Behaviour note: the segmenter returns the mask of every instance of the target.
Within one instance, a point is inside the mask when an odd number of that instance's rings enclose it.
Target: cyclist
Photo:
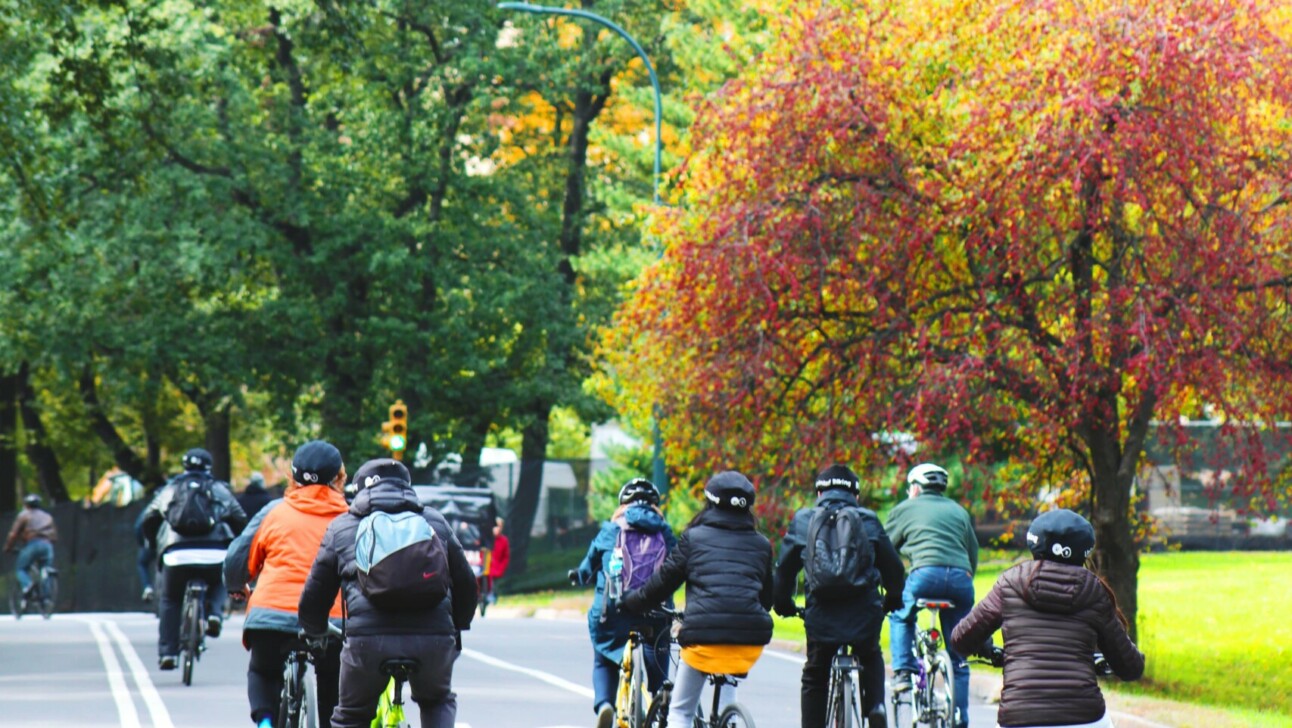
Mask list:
[[[267,490],[263,474],[257,471],[252,473],[248,479],[248,483],[243,492],[236,496],[239,503],[249,518],[253,518],[266,505],[275,499]]]
[[[704,486],[705,506],[681,534],[678,544],[644,586],[623,596],[623,610],[637,614],[671,596],[685,582],[687,586],[685,616],[677,638],[682,647],[668,718],[668,725],[691,726],[708,674],[746,675],[771,640],[773,623],[769,613],[773,594],[772,549],[769,540],[757,532],[752,511],[756,490],[750,481],[740,472],[728,471],[714,475]],[[735,686],[724,684],[720,700],[722,707],[735,700]]]
[[[903,605],[889,616],[895,693],[910,690],[917,666],[913,650],[915,627],[919,609],[915,604],[920,598],[950,600],[956,606],[940,611],[942,634],[949,635],[974,604],[973,576],[977,569],[978,543],[968,511],[945,495],[949,484],[948,471],[933,463],[922,463],[908,472],[908,499],[897,505],[889,515],[886,527],[894,546],[910,561],[911,567],[902,595]],[[949,648],[954,682],[955,728],[968,726],[969,668],[966,659],[953,648]]]
[[[1083,566],[1096,541],[1090,522],[1072,511],[1061,509],[1040,514],[1028,528],[1027,541],[1034,559],[1003,572],[989,593],[951,633],[951,642],[961,655],[982,652],[993,633],[1002,628],[1006,645],[1002,691],[997,718],[999,726],[1067,726],[1071,728],[1111,728],[1092,658],[1094,651],[1102,652],[1112,670],[1124,680],[1136,680],[1143,674],[1144,657],[1127,634],[1127,623],[1108,584]]]
[[[292,464],[293,482],[282,497],[261,508],[229,549],[224,562],[224,579],[230,593],[243,593],[248,583],[254,581],[243,631],[243,644],[251,651],[246,683],[252,722],[263,728],[271,728],[283,685],[285,656],[295,647],[300,628],[297,613],[301,592],[329,523],[349,509],[342,494],[347,476],[340,451],[328,442],[316,440],[301,445],[294,454]],[[315,663],[318,691],[318,726],[329,728],[331,714],[337,703],[340,645],[333,641]],[[328,615],[339,624],[342,614],[340,597],[336,598]]]
[[[614,697],[618,689],[620,664],[630,631],[643,630],[662,635],[668,628],[668,618],[645,618],[626,613],[612,600],[607,599],[607,580],[604,568],[612,559],[622,529],[632,529],[648,534],[662,534],[667,553],[676,547],[676,538],[659,509],[660,495],[654,483],[637,477],[621,487],[618,497],[619,505],[610,520],[603,524],[576,571],[580,583],[587,584],[596,579],[596,594],[587,616],[590,637],[594,647],[592,677],[594,694],[593,705],[598,728],[610,728],[614,720]],[[649,688],[652,693],[658,690],[666,676],[667,652],[657,656],[655,646],[647,643],[644,647]]]
[[[461,650],[460,632],[469,628],[477,605],[475,576],[449,524],[437,510],[423,507],[412,487],[408,469],[399,461],[386,458],[367,461],[355,473],[354,480],[359,489],[348,512],[336,518],[327,528],[300,597],[298,611],[301,625],[310,635],[325,635],[329,614],[341,589],[347,616],[345,623],[346,636],[341,656],[339,699],[331,720],[333,728],[367,728],[373,720],[381,696],[389,681],[379,667],[388,658],[416,659],[421,665],[409,680],[413,698],[418,703],[423,727],[453,728],[456,714],[456,696],[451,690],[453,664]],[[355,546],[361,521],[376,511],[399,515],[407,512],[419,514],[445,546],[449,586],[448,596],[429,609],[383,609],[373,604],[359,580]]]
[[[888,724],[884,701],[884,661],[878,642],[885,612],[898,607],[904,576],[903,564],[874,512],[858,506],[859,478],[850,468],[836,463],[821,471],[814,483],[817,496],[815,508],[803,508],[797,512],[784,538],[775,573],[774,604],[777,614],[788,617],[799,613],[793,599],[798,574],[805,566],[804,558],[813,519],[818,510],[828,513],[844,509],[856,509],[865,532],[854,537],[868,539],[873,562],[865,575],[865,583],[850,593],[826,595],[817,593],[809,583],[803,615],[807,640],[806,661],[803,668],[801,694],[801,724],[803,728],[821,728],[825,725],[831,664],[840,646],[849,644],[863,669],[863,706],[870,728],[883,728]],[[867,551],[866,544],[855,544],[853,552]],[[885,594],[882,598],[878,588],[882,582]]]
[[[222,579],[222,565],[227,544],[246,526],[247,518],[226,484],[211,475],[213,460],[209,452],[201,448],[187,450],[182,459],[183,471],[161,488],[145,510],[141,526],[142,534],[154,547],[161,561],[158,653],[160,670],[174,670],[178,663],[180,612],[185,591],[190,580],[199,579],[206,582],[207,636],[218,637],[221,630],[221,618],[225,597]],[[195,499],[200,496],[186,494],[200,490],[208,494],[209,519],[214,525],[204,532],[183,534],[167,520],[181,510],[186,498]]]
[[[16,562],[16,575],[22,594],[23,610],[35,586],[27,570],[34,564],[38,567],[54,563],[54,544],[57,540],[57,530],[52,515],[42,508],[42,501],[39,495],[29,494],[23,498],[24,509],[17,515],[6,540],[4,551],[16,551],[18,543],[22,544]]]
[[[155,547],[144,534],[143,526],[145,517],[149,514],[146,509],[140,511],[134,523],[133,529],[136,541],[139,546],[136,557],[136,566],[142,587],[141,600],[146,603],[152,603],[155,598],[154,579],[157,563]]]

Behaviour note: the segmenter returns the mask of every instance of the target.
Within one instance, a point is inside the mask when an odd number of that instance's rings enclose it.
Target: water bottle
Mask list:
[[[622,596],[623,592],[621,577],[623,566],[623,559],[621,547],[616,547],[611,556],[607,569],[608,575],[605,594],[608,599],[617,600]]]

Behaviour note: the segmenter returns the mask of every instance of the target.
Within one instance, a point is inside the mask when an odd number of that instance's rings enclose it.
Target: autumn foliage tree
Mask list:
[[[601,349],[618,408],[642,420],[658,405],[672,468],[737,467],[801,483],[826,462],[883,463],[877,433],[909,430],[929,453],[954,448],[974,459],[1009,458],[1019,481],[988,486],[987,498],[1030,497],[1042,486],[1067,485],[1086,493],[1098,539],[1095,561],[1132,621],[1136,612],[1137,547],[1133,534],[1132,486],[1150,433],[1208,405],[1226,414],[1226,430],[1249,466],[1235,493],[1249,508],[1273,509],[1277,494],[1268,481],[1260,433],[1292,411],[1292,59],[1277,5],[1255,0],[937,2],[787,4],[775,47],[713,99],[698,121],[677,207],[657,218],[666,255],[643,274]]]

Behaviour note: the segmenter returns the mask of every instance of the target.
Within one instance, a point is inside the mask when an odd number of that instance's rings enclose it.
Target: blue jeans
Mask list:
[[[950,648],[949,639],[954,628],[971,610],[974,604],[973,580],[968,571],[959,567],[919,567],[908,575],[903,593],[903,607],[889,616],[893,671],[902,670],[917,671],[918,667],[914,654],[914,639],[918,610],[915,605],[917,599],[945,599],[955,604],[955,608],[940,610],[941,629],[952,663],[957,727],[968,726],[969,670],[967,661]]]
[[[594,661],[592,675],[594,694],[593,710],[596,711],[604,704],[614,705],[619,681],[620,665],[608,659],[598,651],[594,650]],[[649,690],[652,694],[659,689],[665,678],[665,670],[659,663],[654,645],[646,644],[643,647],[646,664],[646,673]],[[660,645],[661,650],[660,657],[667,661],[667,652],[663,649],[672,643],[666,642]]]
[[[38,538],[30,540],[20,551],[16,561],[17,579],[21,590],[25,593],[31,586],[33,582],[28,572],[29,567],[34,563],[38,566],[53,565],[54,553],[52,544],[47,540]]]

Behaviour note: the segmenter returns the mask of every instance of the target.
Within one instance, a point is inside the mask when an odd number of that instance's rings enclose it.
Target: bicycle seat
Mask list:
[[[383,661],[380,665],[380,670],[382,674],[402,681],[407,681],[409,677],[418,671],[420,667],[420,663],[417,659],[397,658],[392,658]]]
[[[947,609],[954,608],[955,604],[953,602],[946,600],[940,600],[918,599],[915,605],[919,608],[940,609]]]

